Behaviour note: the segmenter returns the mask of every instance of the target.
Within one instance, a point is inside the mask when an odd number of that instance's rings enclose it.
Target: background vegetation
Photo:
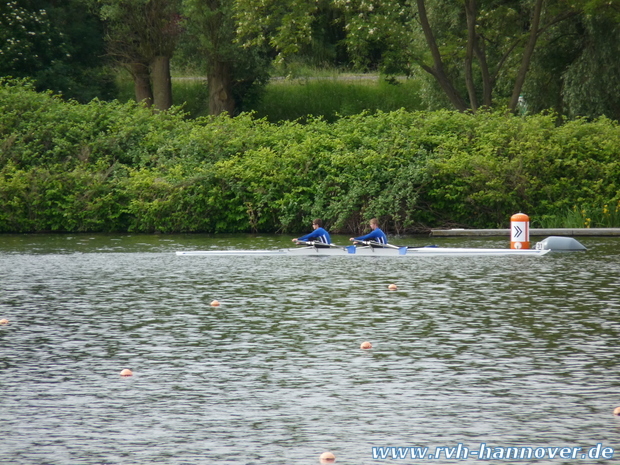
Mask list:
[[[620,60],[620,0],[466,0],[456,3],[449,0],[90,0],[15,0],[0,3],[0,76],[31,77],[38,90],[48,89],[85,104],[94,97],[109,101],[118,95],[111,77],[121,69],[131,81],[132,91],[122,94],[124,100],[135,99],[162,111],[185,101],[192,115],[228,113],[233,116],[253,109],[275,121],[280,110],[265,106],[275,88],[269,84],[271,76],[294,76],[299,63],[347,72],[377,72],[393,81],[395,77],[406,76],[412,84],[408,92],[422,109],[452,109],[474,111],[505,107],[516,113],[526,109],[533,114],[550,109],[561,117],[620,118]],[[190,68],[193,77],[205,78],[208,87],[190,97],[183,94],[187,86],[170,86],[170,76]],[[364,95],[345,101],[339,114],[348,114],[377,105],[359,89],[344,89]],[[398,100],[407,92],[392,89],[386,94]],[[331,119],[335,113],[330,107],[323,115]],[[317,89],[307,86],[309,96]],[[323,110],[312,107],[312,115]]]
[[[404,111],[365,113],[343,117],[332,123],[320,118],[276,124],[244,114],[232,119],[225,116],[188,119],[177,111],[155,113],[134,103],[92,101],[87,104],[67,102],[48,93],[37,93],[29,83],[3,80],[0,89],[0,232],[72,231],[207,232],[295,232],[306,229],[312,217],[322,217],[333,232],[358,232],[363,221],[376,215],[391,233],[413,232],[440,226],[507,227],[510,215],[521,210],[540,222],[536,226],[550,225],[567,217],[581,219],[586,227],[617,225],[620,196],[620,129],[617,123],[604,117],[594,120],[576,119],[557,126],[556,114],[517,116],[504,112]]]
[[[618,226],[618,121],[620,114],[620,0],[463,0],[230,0],[11,0],[0,4],[0,232],[61,231],[258,231],[291,232],[306,228],[309,219],[320,215],[332,230],[356,232],[368,217],[378,216],[390,232],[411,232],[439,226],[504,227],[513,212],[526,210],[540,226]],[[351,73],[371,73],[374,79],[351,78]]]

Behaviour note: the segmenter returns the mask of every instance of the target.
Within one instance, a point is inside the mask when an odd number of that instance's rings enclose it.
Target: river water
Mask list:
[[[317,464],[322,451],[334,452],[337,464],[418,463],[542,463],[617,463],[620,456],[620,418],[611,413],[620,403],[620,238],[583,238],[587,252],[548,254],[542,257],[396,257],[176,256],[174,251],[219,248],[275,248],[291,246],[290,238],[278,236],[136,235],[0,235],[0,317],[11,321],[0,327],[0,464]],[[507,239],[416,238],[402,238],[400,242],[471,247],[507,247]],[[539,460],[482,460],[474,455],[482,443],[500,456],[505,447],[531,448]],[[427,447],[434,459],[414,460],[406,448],[407,459],[373,456],[373,447],[415,447]],[[446,460],[442,445],[449,453],[461,443],[459,460]],[[558,448],[575,448],[574,459],[560,458]],[[118,376],[123,368],[133,369],[133,377]],[[371,350],[359,349],[364,340],[374,344]],[[335,236],[334,242],[345,243],[347,238]]]

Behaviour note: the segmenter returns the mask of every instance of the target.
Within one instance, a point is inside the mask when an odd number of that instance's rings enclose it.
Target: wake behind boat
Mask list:
[[[469,248],[463,248],[428,246],[419,247],[387,245],[370,242],[366,242],[348,246],[339,246],[335,244],[326,244],[310,242],[300,243],[301,247],[293,248],[266,250],[237,249],[223,250],[193,251],[177,251],[176,254],[180,256],[244,256],[265,255],[296,256],[369,256],[402,257],[437,256],[542,256],[552,251],[566,251],[585,250],[584,246],[572,238],[558,237],[550,237],[536,245],[535,249]]]

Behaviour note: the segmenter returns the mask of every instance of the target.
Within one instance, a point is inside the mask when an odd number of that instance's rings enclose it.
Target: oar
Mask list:
[[[390,248],[399,250],[399,255],[406,255],[408,247],[403,247],[390,244],[386,244],[374,241],[356,241],[362,243],[366,245],[385,248]]]
[[[346,246],[341,246],[331,243],[328,245],[333,248],[338,248],[343,250],[349,253],[350,254],[355,254],[356,250],[356,248],[354,245]]]
[[[356,247],[355,245],[351,245],[349,246],[345,246],[341,247],[342,249],[346,251],[350,254],[355,254],[356,252]],[[341,246],[336,246],[339,247]]]
[[[324,244],[320,242],[314,241],[297,241],[296,244],[299,245],[303,245],[312,247],[317,248],[316,245],[319,244],[327,245],[329,244]]]
[[[325,246],[329,246],[329,248],[338,248],[343,250],[349,253],[350,254],[355,254],[355,246],[339,246],[335,244],[331,243],[330,244],[326,244],[322,242],[314,241],[297,241],[297,244],[309,246],[313,247],[318,249],[317,244],[320,245]],[[322,248],[327,248],[325,247],[319,247]]]
[[[439,247],[437,245],[415,246],[397,246],[390,244],[383,244],[378,242],[370,241],[357,241],[369,245],[373,245],[390,248],[396,248],[400,250],[401,249],[405,248],[409,250],[427,248],[435,248]]]

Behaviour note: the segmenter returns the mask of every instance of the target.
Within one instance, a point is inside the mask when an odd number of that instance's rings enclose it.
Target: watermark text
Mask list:
[[[372,447],[372,459],[377,460],[460,460],[472,459],[485,460],[513,460],[552,459],[575,460],[598,459],[608,460],[614,458],[614,449],[599,443],[591,447],[557,446],[534,447],[524,446],[492,446],[485,443],[480,443],[477,448],[470,448],[460,443],[454,446],[439,446],[431,448],[419,446],[383,447]]]

